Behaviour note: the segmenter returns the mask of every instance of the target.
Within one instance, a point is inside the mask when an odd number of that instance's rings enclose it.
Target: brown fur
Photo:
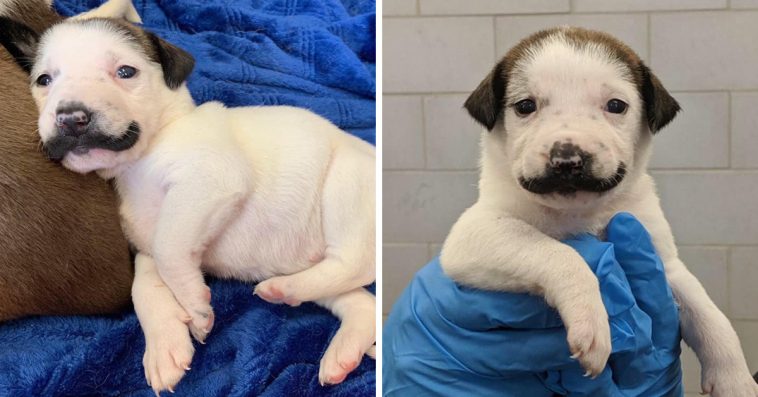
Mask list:
[[[96,314],[116,312],[129,304],[133,270],[126,241],[120,228],[115,194],[107,184],[95,175],[80,176],[46,160],[40,149],[36,131],[37,111],[29,90],[28,77],[4,49],[0,47],[0,165],[0,304],[0,321],[30,315],[53,314]],[[8,15],[40,32],[60,18],[41,1],[22,0]]]

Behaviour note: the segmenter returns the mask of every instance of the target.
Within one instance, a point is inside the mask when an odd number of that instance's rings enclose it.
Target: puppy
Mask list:
[[[214,322],[210,291],[203,281],[203,273],[250,281],[260,281],[254,292],[269,302],[296,305],[310,300],[331,310],[343,322],[321,361],[320,383],[340,383],[372,347],[375,340],[375,297],[361,287],[374,281],[375,230],[374,148],[307,110],[288,107],[227,108],[216,102],[195,106],[184,83],[195,63],[190,54],[123,20],[96,18],[62,22],[47,30],[40,39],[31,74],[32,92],[40,111],[39,132],[48,157],[81,174],[95,171],[104,178],[113,179],[121,200],[120,213],[127,236],[138,250],[136,260],[135,307],[148,341],[144,362],[147,377],[155,390],[171,389],[191,363],[192,347],[184,321],[197,341],[204,341]],[[152,282],[167,285],[179,305],[164,291],[158,311],[143,290]]]
[[[595,276],[576,252],[558,240],[584,231],[600,235],[613,214],[624,210],[635,215],[649,231],[665,267],[666,275],[681,310],[681,332],[686,343],[694,349],[702,365],[702,391],[718,397],[757,396],[758,387],[750,375],[736,334],[725,317],[711,301],[703,287],[679,259],[670,228],[662,212],[653,181],[646,171],[652,136],[673,119],[680,108],[658,80],[630,48],[607,34],[576,28],[563,27],[537,32],[511,49],[467,99],[465,106],[471,116],[489,130],[482,135],[481,164],[478,201],[463,213],[450,232],[441,253],[441,264],[447,275],[462,284],[483,289],[541,294],[558,311],[566,326],[569,348],[591,376],[604,370],[611,348],[608,320]]]
[[[38,0],[0,1],[0,122],[2,134],[0,141],[0,254],[0,321],[31,315],[98,314],[113,313],[128,307],[133,273],[127,242],[119,225],[115,192],[106,183],[93,175],[83,176],[68,172],[45,160],[40,154],[39,138],[35,126],[38,114],[28,86],[28,70],[30,66],[27,42],[61,19],[51,8],[49,2]]]

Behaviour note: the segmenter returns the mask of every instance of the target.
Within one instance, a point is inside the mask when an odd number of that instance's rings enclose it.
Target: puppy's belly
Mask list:
[[[326,245],[321,228],[320,211],[313,210],[311,215],[287,216],[270,209],[265,210],[255,209],[248,205],[238,217],[224,229],[223,233],[208,247],[203,258],[203,270],[218,277],[239,279],[249,281],[261,281],[275,276],[292,274],[304,270],[317,262],[324,253]]]

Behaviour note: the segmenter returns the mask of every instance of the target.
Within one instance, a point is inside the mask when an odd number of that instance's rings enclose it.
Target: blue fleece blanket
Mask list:
[[[198,62],[188,86],[197,102],[219,100],[229,105],[266,105],[287,104],[311,109],[346,130],[372,143],[375,136],[375,5],[373,0],[197,0],[175,1],[136,0],[135,4],[147,29],[191,52]],[[318,363],[339,321],[326,311],[310,304],[295,308],[268,304],[253,296],[251,285],[232,281],[210,280],[217,322],[205,345],[197,344],[192,369],[179,385],[176,396],[373,396],[375,392],[375,363],[367,358],[340,386],[324,387],[318,385]],[[71,396],[104,395],[148,396],[153,393],[145,382],[141,361],[145,346],[143,336],[133,311],[110,317],[49,317],[24,319],[0,325],[0,396]],[[62,15],[72,15],[99,5],[101,1],[59,0],[54,4]]]

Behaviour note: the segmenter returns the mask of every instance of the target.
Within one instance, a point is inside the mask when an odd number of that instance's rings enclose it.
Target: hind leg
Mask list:
[[[365,353],[374,356],[374,344],[376,340],[376,297],[361,287],[354,290],[334,297],[319,299],[316,303],[330,310],[341,320],[341,324],[326,350],[320,362],[319,381],[321,385],[341,383],[360,363]]]
[[[310,259],[317,263],[304,271],[290,275],[274,277],[258,284],[254,292],[265,300],[274,303],[285,303],[294,305],[344,293],[369,284],[375,280],[375,177],[374,173],[375,159],[370,153],[361,152],[350,147],[344,147],[336,151],[325,180],[321,198],[323,233],[327,245],[323,256],[316,255]]]

